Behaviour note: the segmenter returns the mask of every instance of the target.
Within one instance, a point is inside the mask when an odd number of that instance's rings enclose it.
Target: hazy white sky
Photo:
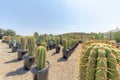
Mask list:
[[[40,33],[40,34],[47,33],[57,34],[69,32],[104,32],[114,29],[118,26],[120,26],[120,0],[8,0],[0,0],[0,28],[4,28],[5,29],[9,28],[15,30],[18,34],[29,35],[33,34],[36,31]]]

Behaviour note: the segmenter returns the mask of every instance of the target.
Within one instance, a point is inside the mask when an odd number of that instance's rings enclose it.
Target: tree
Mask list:
[[[116,42],[120,43],[120,31],[119,31],[115,33],[115,38]]]
[[[38,38],[39,35],[38,32],[35,32],[33,36],[36,38]]]
[[[5,29],[4,36],[15,36],[16,34],[16,32],[10,29],[7,29],[6,31]]]
[[[4,34],[5,30],[4,29],[0,29],[0,39],[2,39],[2,37]]]

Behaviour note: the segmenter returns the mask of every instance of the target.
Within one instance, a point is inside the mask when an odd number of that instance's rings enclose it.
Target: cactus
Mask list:
[[[120,80],[120,63],[119,65],[120,61],[120,51],[107,44],[101,43],[96,43],[92,44],[83,50],[82,49],[82,53],[80,61],[80,80]]]
[[[47,46],[46,42],[42,42],[41,46],[45,47],[46,49],[47,47]]]
[[[67,50],[69,48],[68,41],[64,39],[63,42],[63,46],[64,50]]]
[[[23,51],[26,50],[26,38],[25,37],[21,37],[20,41],[21,43],[20,49]]]
[[[27,42],[28,50],[28,54],[29,56],[33,56],[35,51],[35,41],[34,37],[28,37]]]
[[[59,38],[56,38],[55,43],[57,47],[59,46],[60,42]]]
[[[42,70],[44,67],[45,69],[46,56],[46,51],[45,47],[41,46],[40,45],[37,49],[36,54],[35,53],[36,58],[34,59],[36,59],[36,63],[37,69]]]

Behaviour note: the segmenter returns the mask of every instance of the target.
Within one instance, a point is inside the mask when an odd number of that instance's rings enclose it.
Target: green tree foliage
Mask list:
[[[0,39],[4,36],[15,36],[16,34],[16,32],[10,29],[5,30],[0,28]]]
[[[116,42],[118,42],[119,44],[120,40],[120,31],[119,31],[115,33],[115,38]]]

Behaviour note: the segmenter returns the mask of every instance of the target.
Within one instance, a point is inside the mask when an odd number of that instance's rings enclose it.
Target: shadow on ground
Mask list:
[[[63,62],[68,60],[66,59],[65,59],[62,57],[58,59],[57,62]]]
[[[14,59],[6,62],[4,63],[6,64],[11,63],[15,63],[20,61],[18,59]]]
[[[22,68],[20,68],[15,71],[10,72],[5,75],[8,76],[13,76],[18,75],[22,75],[28,72],[29,71],[24,70],[23,66]]]
[[[50,55],[53,56],[57,54],[55,51],[53,54]]]

